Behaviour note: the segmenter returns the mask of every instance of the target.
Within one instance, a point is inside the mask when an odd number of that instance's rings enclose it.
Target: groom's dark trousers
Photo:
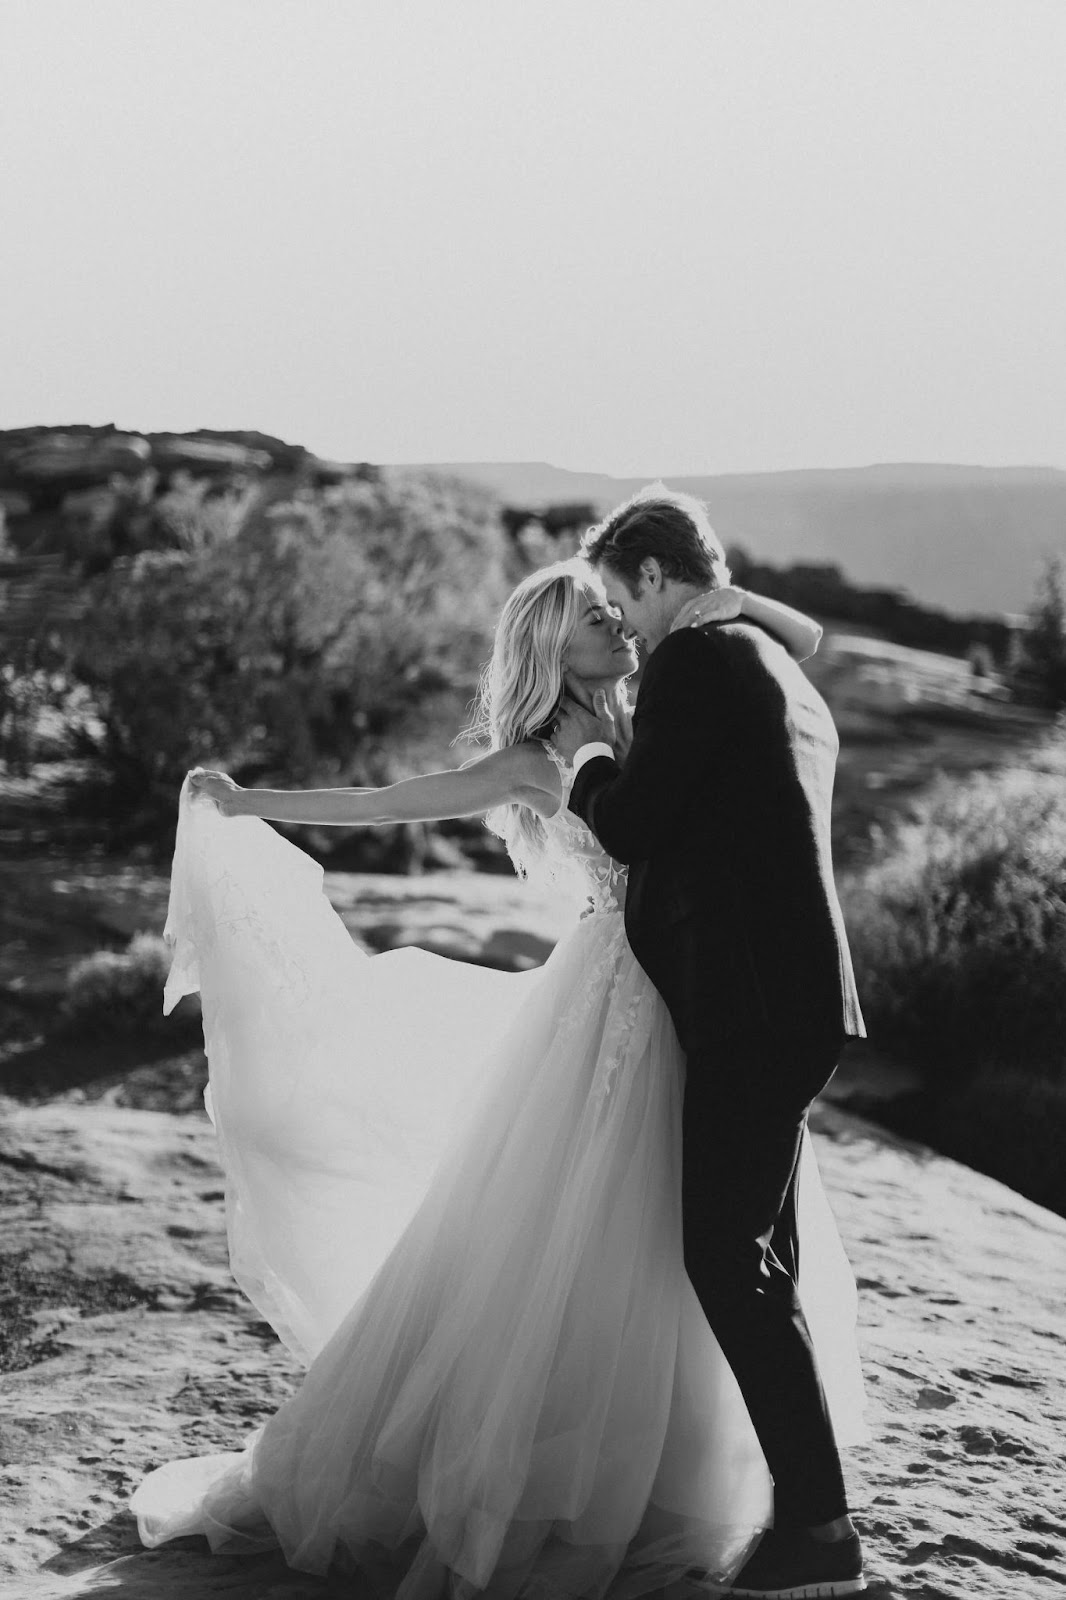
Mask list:
[[[635,713],[633,745],[622,769],[604,755],[587,760],[575,779],[569,804],[615,858],[630,865],[625,925],[635,954],[665,998],[686,1055],[682,1184],[685,1267],[739,1385],[774,1480],[775,1523],[814,1526],[846,1512],[845,1488],[826,1402],[798,1294],[797,1183],[800,1146],[810,1102],[832,1075],[845,1037],[865,1034],[830,863],[830,806],[838,741],[827,707],[780,644],[752,624],[732,623],[670,634],[649,658]]]

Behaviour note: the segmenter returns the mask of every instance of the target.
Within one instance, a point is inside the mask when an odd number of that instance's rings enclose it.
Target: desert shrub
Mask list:
[[[77,575],[66,571],[54,557],[23,558],[7,537],[0,507],[0,759],[17,772],[26,774],[36,761],[67,754],[73,741],[69,736],[91,711],[83,688],[65,671],[70,624],[80,611]]]
[[[170,964],[170,952],[162,937],[144,932],[135,935],[124,952],[98,951],[76,962],[68,974],[62,1009],[62,1023],[70,1031],[94,1037],[128,1034],[162,1026],[162,994]]]
[[[103,731],[99,752],[119,788],[169,813],[183,772],[198,763],[223,765],[238,775],[274,775],[289,783],[387,780],[390,748],[421,704],[442,692],[469,699],[507,581],[507,553],[491,496],[446,478],[411,474],[302,491],[279,501],[265,491],[195,526],[195,504],[184,501],[174,549],[147,551],[100,574],[74,643],[74,670],[92,689]]]
[[[899,827],[870,866],[842,884],[842,895],[864,1011],[874,1041],[920,1067],[926,1085],[925,1136],[951,1153],[1019,1188],[1031,1197],[1066,1210],[1066,1191],[1057,1175],[1066,1134],[1066,733],[1060,728],[1033,754],[1027,766],[940,784],[913,821]]]
[[[1043,1205],[1066,1216],[1066,1169],[1062,1160],[1066,1135],[1066,1080],[1050,1081],[1019,1070],[999,1071],[988,1069],[954,1095],[942,1109],[938,1121],[938,1141],[946,1151]]]
[[[1046,565],[1039,581],[1030,614],[1030,625],[1025,641],[1025,660],[1037,682],[1048,705],[1057,710],[1066,705],[1066,598],[1061,561],[1051,559]]]
[[[63,758],[78,753],[93,723],[93,704],[85,687],[58,671],[52,672],[28,663],[24,654],[21,660],[10,660],[0,665],[0,757],[13,773],[28,774],[36,762]]]
[[[950,1081],[971,1080],[983,1067],[1016,1067],[1034,1076],[1058,1076],[1066,1069],[1066,734],[1058,729],[1027,766],[940,784],[914,820],[899,827],[870,866],[843,885],[846,918],[867,1018],[880,1039]]]

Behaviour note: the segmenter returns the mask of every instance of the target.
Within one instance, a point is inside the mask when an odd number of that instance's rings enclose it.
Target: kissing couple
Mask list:
[[[829,712],[797,663],[816,648],[822,630],[798,612],[731,587],[723,550],[699,501],[653,485],[587,531],[580,557],[532,573],[505,602],[479,696],[488,753],[462,767],[376,788],[290,792],[240,788],[221,773],[192,772],[183,786],[167,930],[174,957],[164,1005],[200,989],[233,1271],[241,1287],[307,1369],[298,1390],[239,1451],[162,1465],[132,1500],[145,1545],[199,1532],[224,1553],[278,1549],[296,1570],[360,1573],[381,1596],[565,1600],[681,1595],[839,1596],[864,1590],[860,1544],[850,1519],[838,1448],[864,1438],[853,1281],[820,1181],[805,1122],[847,1039],[864,1033],[830,859],[830,804],[838,740]],[[586,909],[539,970],[507,974],[406,948],[369,957],[353,943],[322,893],[322,870],[260,819],[351,826],[480,815],[503,839],[518,872],[573,884]],[[638,639],[648,658],[632,716],[624,686],[638,666]]]

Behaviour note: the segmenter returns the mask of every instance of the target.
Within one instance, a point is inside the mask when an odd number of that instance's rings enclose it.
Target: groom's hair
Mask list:
[[[669,489],[660,482],[646,486],[584,534],[580,553],[592,567],[604,566],[624,581],[634,596],[638,586],[641,562],[648,556],[656,558],[665,577],[707,589],[722,587],[731,581],[724,548],[711,526],[705,505],[693,496]]]

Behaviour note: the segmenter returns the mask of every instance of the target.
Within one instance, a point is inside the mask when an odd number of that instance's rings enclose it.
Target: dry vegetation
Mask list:
[[[1066,1214],[1066,1185],[1061,1156],[1066,1134],[1066,739],[1066,729],[1059,728],[1027,752],[1025,762],[935,785],[910,819],[901,822],[881,841],[869,866],[846,881],[844,903],[868,1026],[881,1043],[921,1069],[925,1085],[922,1133],[939,1146],[994,1175],[1041,1203]]]

